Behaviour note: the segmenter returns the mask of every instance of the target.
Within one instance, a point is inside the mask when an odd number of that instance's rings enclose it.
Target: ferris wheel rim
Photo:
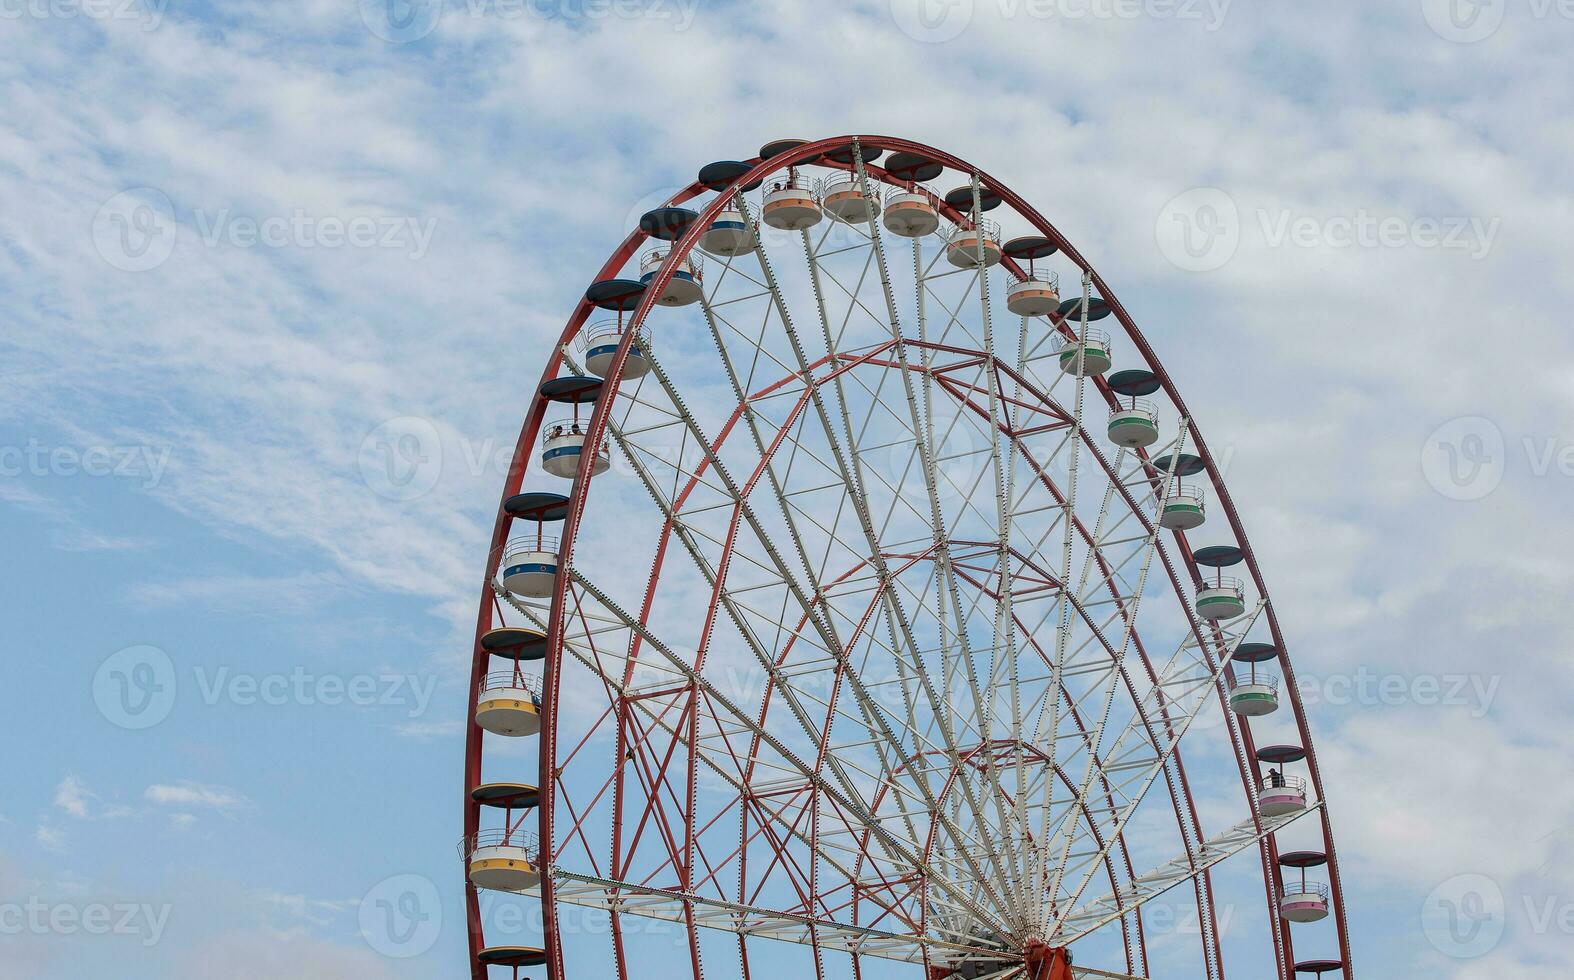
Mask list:
[[[734,180],[728,190],[756,186],[772,173],[802,165],[837,166],[827,162],[826,153],[860,143],[865,147],[913,154],[978,177],[1024,220],[1049,239],[1088,276],[1172,402],[1182,413],[1194,444],[1264,602],[1264,614],[1282,665],[1311,780],[1319,799],[1323,797],[1314,748],[1301,702],[1295,691],[1292,668],[1263,577],[1226,486],[1201,433],[1169,375],[1139,329],[1096,270],[1057,229],[1023,199],[978,168],[946,152],[911,141],[882,136],[841,136],[797,145],[759,162]],[[681,260],[696,249],[700,230],[720,211],[728,196],[724,190],[671,246],[669,253],[630,320],[631,328],[643,323]],[[544,408],[543,398],[535,394],[526,417],[503,496],[505,500],[518,491],[528,468]],[[1320,814],[1338,925],[1341,959],[1348,977],[1350,961],[1334,843],[1325,807]],[[568,562],[588,500],[589,481],[581,476],[574,482],[564,526],[563,561]],[[558,681],[555,668],[561,661],[561,621],[566,585],[559,585],[553,596],[547,669],[554,692]],[[594,310],[583,298],[569,319],[543,373],[543,382],[557,375],[564,345],[572,340]],[[596,282],[614,275],[647,239],[640,231],[633,231],[607,261]],[[466,794],[473,786],[471,770],[478,774],[483,742],[474,723],[475,699],[471,696],[467,748]],[[1261,774],[1248,720],[1240,719],[1240,737],[1256,771],[1249,776],[1247,764],[1238,766],[1249,791]],[[474,885],[466,884],[473,969],[479,969],[477,943],[481,938]],[[489,580],[511,516],[500,507],[488,571]],[[633,328],[619,345],[607,382],[615,393]],[[549,764],[553,705],[544,710],[541,749],[543,772]],[[673,208],[713,189],[697,181],[668,200]],[[589,439],[599,439],[604,429],[603,404],[611,405],[611,396],[595,406],[589,424]],[[1286,930],[1278,957],[1281,976],[1295,967]],[[1196,565],[1183,536],[1177,536],[1178,551],[1195,578]],[[489,621],[494,597],[484,586],[479,620]],[[483,629],[478,622],[475,674],[488,655],[479,645]],[[1272,836],[1266,838],[1264,862],[1277,859]],[[474,833],[475,814],[466,809],[466,834]],[[901,184],[901,180],[879,172],[881,182]],[[551,918],[550,900],[544,895],[544,913]],[[551,968],[559,976],[561,956]],[[550,799],[542,812],[549,822]],[[1113,406],[1116,399],[1103,392]],[[880,169],[870,165],[871,176]],[[1264,876],[1271,891],[1272,878]]]

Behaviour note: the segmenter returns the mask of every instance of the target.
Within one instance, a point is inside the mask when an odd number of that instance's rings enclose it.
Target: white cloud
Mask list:
[[[336,914],[357,908],[358,900],[328,900],[311,898],[304,895],[265,891],[257,894],[258,900],[281,911],[291,918],[317,925],[322,925],[333,921]]]
[[[178,964],[170,975],[178,980],[201,980],[219,972],[238,980],[276,980],[282,976],[296,980],[338,980],[351,976],[368,980],[386,980],[395,976],[388,961],[368,949],[342,945],[313,937],[299,930],[270,930],[238,930],[221,933],[203,941],[192,950],[178,955]]]
[[[1461,710],[1393,711],[1374,708],[1322,737],[1321,765],[1330,784],[1339,842],[1367,877],[1380,875],[1393,881],[1437,881],[1462,872],[1486,870],[1510,878],[1537,873],[1549,860],[1549,835],[1574,823],[1574,787],[1545,777],[1562,769],[1574,745],[1560,735],[1539,743],[1511,739],[1489,720],[1471,718]]]
[[[271,613],[288,610],[299,613],[318,605],[328,597],[347,593],[348,586],[342,575],[331,572],[302,572],[291,576],[275,577],[219,574],[164,581],[137,582],[126,590],[126,599],[135,604],[162,607],[202,604],[229,612],[266,609]]]
[[[246,798],[225,789],[188,782],[176,784],[153,784],[144,791],[143,798],[156,805],[189,809],[208,809],[221,812],[228,812],[248,804]]]
[[[149,548],[153,543],[147,539],[133,536],[108,534],[84,525],[81,519],[71,507],[59,500],[54,499],[14,482],[0,483],[0,500],[34,514],[53,525],[49,533],[51,544],[59,550],[71,552],[91,552],[124,551]]]
[[[81,819],[89,817],[89,801],[93,796],[80,779],[73,775],[68,775],[56,787],[54,798],[55,806],[71,816]]]

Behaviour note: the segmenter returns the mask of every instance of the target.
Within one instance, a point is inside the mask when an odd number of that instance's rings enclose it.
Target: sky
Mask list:
[[[1574,781],[1571,776],[1574,345],[1565,323],[1574,282],[1558,265],[1571,243],[1574,8],[1549,0],[1422,0],[1312,7],[1219,0],[884,0],[724,3],[695,0],[228,0],[0,0],[0,532],[8,625],[0,706],[6,777],[0,804],[0,973],[22,980],[94,973],[141,978],[427,978],[465,975],[458,812],[470,632],[496,496],[540,363],[588,280],[638,217],[715,159],[749,158],[766,139],[882,132],[946,148],[990,171],[1035,204],[1096,264],[1157,348],[1217,454],[1294,649],[1341,852],[1357,969],[1365,976],[1538,980],[1574,971]]]

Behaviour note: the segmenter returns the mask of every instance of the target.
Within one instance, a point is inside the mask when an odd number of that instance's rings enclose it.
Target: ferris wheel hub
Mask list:
[[[1050,947],[1041,940],[1034,940],[1029,943],[1025,952],[1025,960],[1027,968],[1024,974],[1024,980],[1072,980],[1072,953],[1067,947]]]

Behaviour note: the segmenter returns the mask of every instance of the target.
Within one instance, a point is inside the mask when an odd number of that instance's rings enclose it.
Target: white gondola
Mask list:
[[[524,830],[499,830],[482,830],[466,840],[462,846],[470,880],[478,888],[513,892],[535,887],[541,879],[539,860],[540,848],[535,834]]]
[[[823,208],[837,219],[846,223],[864,225],[880,213],[879,198],[871,194],[866,195],[857,177],[851,175],[833,180],[824,187]]]
[[[585,368],[596,376],[605,378],[610,370],[615,354],[626,328],[619,320],[606,319],[589,325],[578,335],[577,344],[583,353]],[[641,377],[650,371],[650,363],[645,352],[649,342],[642,327],[631,344],[621,373],[625,379]]]
[[[546,473],[571,480],[576,475],[586,441],[585,424],[576,419],[554,422],[546,427],[543,438],[542,465]],[[603,441],[593,463],[592,475],[599,475],[609,468],[611,462],[607,447]]]
[[[1012,284],[1008,291],[1007,306],[1012,313],[1021,316],[1041,316],[1053,313],[1058,309],[1060,300],[1058,277],[1052,272],[1035,273]]]
[[[762,213],[763,221],[771,227],[789,231],[799,231],[816,225],[824,217],[815,185],[808,178],[798,174],[792,174],[788,178],[773,183],[765,192]]]
[[[1189,531],[1202,525],[1205,521],[1205,495],[1202,487],[1183,484],[1177,480],[1171,485],[1168,496],[1164,500],[1158,520],[1161,527],[1171,530]]]
[[[558,540],[556,536],[542,534],[513,539],[506,547],[502,564],[502,585],[509,592],[515,595],[537,598],[552,596],[559,570]]]
[[[938,230],[940,223],[939,215],[929,195],[919,186],[912,190],[896,187],[887,193],[883,218],[885,228],[900,237],[917,238],[932,234]]]
[[[680,258],[665,288],[656,300],[658,304],[671,307],[689,305],[700,300],[702,296],[703,275],[701,259],[696,255],[690,253]],[[646,251],[640,262],[641,282],[648,286],[653,282],[671,250],[669,246],[662,246]]]
[[[1317,922],[1329,916],[1330,903],[1330,894],[1328,886],[1320,882],[1304,882],[1285,886],[1280,898],[1280,911],[1283,918],[1290,922],[1303,923]]]
[[[1278,707],[1278,680],[1276,676],[1253,670],[1245,679],[1238,680],[1230,690],[1229,703],[1232,710],[1237,714],[1248,717],[1260,717],[1274,712]]]
[[[1276,784],[1272,779],[1263,781],[1259,787],[1258,798],[1259,811],[1263,816],[1272,817],[1285,816],[1305,810],[1307,806],[1307,783],[1302,777],[1280,777]]]
[[[728,256],[736,256],[753,250],[754,242],[742,212],[729,209],[719,212],[699,240],[700,248],[714,254]]]
[[[1245,613],[1244,582],[1238,578],[1222,576],[1205,583],[1199,588],[1195,602],[1195,610],[1200,618],[1211,621],[1233,619]]]
[[[1074,376],[1083,377],[1102,375],[1112,364],[1110,335],[1102,329],[1088,327],[1085,342],[1059,333],[1056,340],[1055,350],[1062,370]],[[1067,324],[1072,330],[1080,330],[1080,324]]]
[[[1159,436],[1156,407],[1153,402],[1143,399],[1132,399],[1126,404],[1112,411],[1109,419],[1108,436],[1116,445],[1127,448],[1144,448],[1155,443]]]
[[[532,676],[509,671],[491,674],[484,678],[477,703],[476,722],[481,728],[491,733],[507,737],[521,737],[538,734],[540,727],[540,705],[539,682]]]
[[[981,241],[984,266],[992,266],[1000,262],[1002,257],[1001,230],[997,222],[985,219],[975,225],[956,225],[947,236],[947,258],[951,265],[961,268],[977,268]]]

